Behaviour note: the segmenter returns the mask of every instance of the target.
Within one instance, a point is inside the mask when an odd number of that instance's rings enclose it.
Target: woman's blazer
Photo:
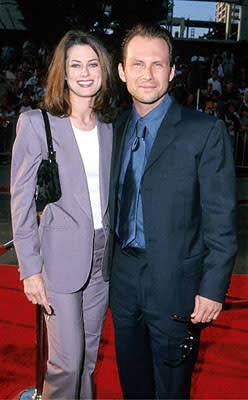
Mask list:
[[[20,115],[17,125],[17,135],[13,148],[11,174],[11,208],[14,243],[18,259],[21,280],[35,274],[43,272],[47,284],[52,290],[63,293],[68,293],[76,291],[84,285],[89,275],[92,262],[94,232],[93,219],[85,170],[69,117],[56,117],[49,114],[54,147],[58,164],[62,195],[59,201],[47,205],[43,212],[39,228],[37,224],[35,199],[34,198],[38,168],[42,159],[47,159],[47,148],[45,128],[42,115],[40,110],[31,110]],[[112,125],[97,122],[99,141],[100,189],[102,218],[104,232],[107,240],[108,232],[108,208],[109,179],[112,145]],[[108,280],[106,264],[106,247],[102,266],[104,279]]]

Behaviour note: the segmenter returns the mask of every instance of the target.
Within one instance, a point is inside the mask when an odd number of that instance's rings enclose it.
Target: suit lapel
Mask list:
[[[173,101],[166,115],[163,120],[159,129],[155,140],[152,147],[151,152],[148,159],[146,164],[144,174],[148,170],[157,159],[163,154],[166,149],[178,135],[178,132],[176,128],[176,124],[181,120],[181,108],[178,104]]]
[[[87,216],[91,221],[93,220],[86,175],[83,163],[79,149],[77,143],[69,117],[65,117],[61,118],[57,118],[53,119],[54,127],[54,129],[58,132],[57,136],[58,140],[58,147],[64,156],[62,161],[66,167],[65,173],[68,175],[68,180],[70,183],[71,190],[79,205],[82,210]],[[53,131],[53,127],[51,126],[52,131]]]
[[[97,120],[97,128],[99,144],[99,169],[100,191],[101,205],[102,219],[106,213],[108,205],[109,188],[110,174],[111,156],[112,144],[112,124],[104,124]]]
[[[116,201],[117,203],[119,177],[122,163],[123,155],[123,150],[125,139],[125,131],[126,123],[131,112],[129,111],[122,114],[120,118],[114,124],[113,141],[112,160],[111,167],[111,171],[110,178],[111,176],[110,189],[110,197],[109,201],[110,211],[110,223],[111,229],[114,229],[117,212]]]
[[[120,172],[122,164],[123,158],[123,151],[125,140],[125,130],[127,123],[128,119],[130,116],[130,111],[124,113],[120,120],[116,125],[114,129],[114,135],[113,154],[112,175],[114,178],[114,186],[118,185]]]

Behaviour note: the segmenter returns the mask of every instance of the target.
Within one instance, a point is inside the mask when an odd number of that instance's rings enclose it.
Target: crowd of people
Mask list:
[[[227,49],[222,51],[220,47],[213,51],[207,53],[195,46],[195,53],[187,56],[179,54],[176,57],[176,70],[175,77],[170,86],[169,92],[181,103],[187,106],[217,117],[224,120],[234,146],[235,148],[235,138],[238,132],[246,132],[248,128],[248,65],[246,59],[241,60],[240,55]],[[37,108],[44,95],[48,64],[53,47],[50,43],[42,42],[38,44],[31,40],[25,40],[23,44],[18,47],[7,43],[2,45],[0,49],[0,133],[1,137],[0,146],[0,152],[8,151],[11,145],[13,136],[13,123],[21,112]],[[119,105],[125,108],[128,103],[126,93],[122,91],[120,82]],[[115,55],[115,49],[111,52]]]
[[[0,136],[1,134],[0,149],[0,153],[9,152],[13,139],[13,132],[18,115],[23,112],[37,107],[45,92],[44,90],[46,73],[48,62],[48,46],[44,44],[38,46],[27,39],[20,47],[6,43],[0,48]],[[3,162],[7,160],[3,157]]]
[[[222,52],[218,51],[206,57],[196,55],[182,60],[180,56],[177,58],[176,71],[176,75],[171,90],[178,101],[190,107],[224,120],[234,146],[235,144],[235,138],[238,132],[248,130],[248,66],[241,62],[234,53],[227,51]]]
[[[36,107],[40,100],[44,94],[44,81],[46,77],[48,49],[46,45],[39,47],[39,48],[29,41],[25,41],[20,50],[20,48],[8,46],[8,51],[6,51],[6,46],[2,46],[1,50],[0,85],[0,116],[5,116],[10,118],[30,109]]]

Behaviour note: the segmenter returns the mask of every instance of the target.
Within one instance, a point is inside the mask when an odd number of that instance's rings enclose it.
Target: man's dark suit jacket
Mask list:
[[[147,257],[152,276],[154,293],[158,306],[168,315],[168,331],[174,330],[170,315],[176,313],[188,317],[194,309],[195,294],[223,303],[228,288],[235,258],[236,246],[235,214],[236,202],[234,163],[229,138],[223,122],[215,118],[182,106],[173,101],[159,129],[148,160],[141,183],[141,190]],[[118,182],[122,158],[125,124],[130,112],[125,112],[115,123],[112,166],[112,180],[110,190],[110,238],[109,247],[110,267],[112,262],[116,221]]]

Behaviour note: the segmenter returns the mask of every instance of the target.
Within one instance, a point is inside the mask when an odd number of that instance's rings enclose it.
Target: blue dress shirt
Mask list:
[[[125,130],[125,138],[123,158],[123,162],[120,174],[119,182],[118,201],[118,206],[117,221],[116,232],[118,236],[120,200],[122,193],[122,189],[125,177],[127,167],[129,162],[131,149],[135,134],[135,126],[138,119],[142,120],[142,125],[146,126],[146,135],[145,140],[146,144],[145,159],[145,165],[147,161],[159,128],[171,104],[171,97],[167,94],[160,104],[150,112],[143,117],[140,116],[137,112],[133,104],[131,114],[127,122]],[[145,243],[143,223],[143,219],[142,200],[139,192],[136,229],[136,237],[130,244],[131,247],[145,248]]]

